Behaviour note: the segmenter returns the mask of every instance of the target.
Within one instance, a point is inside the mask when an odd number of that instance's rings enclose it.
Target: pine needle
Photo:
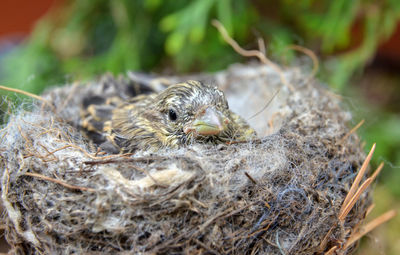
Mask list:
[[[344,208],[342,206],[342,210],[343,209],[338,218],[339,218],[340,221],[343,221],[346,217],[357,201],[361,195],[368,187],[372,182],[373,181],[371,177],[370,177],[361,185],[354,195],[349,201]]]
[[[387,212],[376,218],[370,222],[368,223],[363,227],[361,229],[359,232],[357,232],[350,237],[343,248],[344,250],[346,249],[375,228],[381,225],[389,220],[393,218],[398,214],[395,210],[391,210]]]
[[[350,200],[352,199],[358,188],[358,186],[360,182],[366,171],[375,149],[376,145],[375,143],[374,143],[368,155],[364,161],[352,185],[342,205],[341,212],[340,211],[339,215],[343,216],[343,212],[344,210],[347,206]]]

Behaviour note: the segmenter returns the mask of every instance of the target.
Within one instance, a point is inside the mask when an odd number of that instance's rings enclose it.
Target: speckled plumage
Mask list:
[[[175,148],[195,142],[216,144],[247,140],[255,137],[255,132],[241,117],[230,111],[224,94],[218,88],[195,81],[189,81],[173,85],[158,94],[154,93],[134,97],[128,101],[122,102],[115,100],[109,105],[96,106],[91,104],[87,109],[92,120],[90,123],[84,120],[82,126],[93,133],[99,133],[106,137],[107,141],[102,144],[102,148],[113,148],[117,151],[126,152],[133,152],[138,149],[156,151],[164,147]],[[198,125],[200,119],[219,124],[217,128],[206,125]]]

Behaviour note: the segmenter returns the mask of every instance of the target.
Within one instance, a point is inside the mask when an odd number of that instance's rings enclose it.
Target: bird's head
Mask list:
[[[234,132],[234,125],[227,101],[223,93],[216,87],[204,84],[197,81],[186,81],[188,82],[172,85],[158,95],[155,100],[156,104],[154,107],[162,114],[163,123],[166,127],[166,131],[171,137],[178,138],[181,143],[187,143],[196,140],[196,141],[215,142],[215,140],[227,140],[232,138],[232,132]]]

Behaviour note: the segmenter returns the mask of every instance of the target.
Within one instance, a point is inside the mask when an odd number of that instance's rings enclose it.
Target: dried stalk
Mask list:
[[[92,192],[94,192],[97,191],[91,188],[83,187],[72,185],[69,184],[63,181],[52,178],[40,174],[34,173],[30,173],[28,172],[24,174],[24,175],[38,178],[56,183],[61,185],[67,188],[75,190],[87,191]]]
[[[52,110],[54,113],[55,109],[54,106],[47,100],[42,97],[39,96],[29,92],[18,89],[12,88],[6,86],[0,85],[0,89],[7,91],[13,92],[25,95],[36,99],[43,102],[44,103],[49,106]]]
[[[286,86],[293,92],[295,91],[294,87],[286,80],[280,67],[267,58],[260,50],[246,50],[241,47],[234,39],[230,37],[227,31],[223,25],[217,20],[213,20],[212,25],[216,27],[222,36],[225,41],[239,54],[245,57],[257,57],[262,63],[267,65],[274,69],[279,75],[282,82],[285,86]]]

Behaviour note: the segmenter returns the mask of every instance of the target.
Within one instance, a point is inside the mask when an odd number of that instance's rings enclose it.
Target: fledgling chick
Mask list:
[[[133,152],[137,150],[145,150],[156,151],[162,148],[178,148],[184,145],[196,142],[218,144],[249,140],[255,138],[256,133],[240,116],[230,111],[227,101],[222,91],[215,87],[191,80],[186,82],[172,85],[158,94],[139,95],[126,102],[119,104],[113,109],[97,109],[93,106],[91,110],[95,116],[96,112],[107,111],[111,112],[111,118],[97,129],[105,135],[108,141],[101,146],[110,148],[110,142],[119,152]],[[92,132],[97,128],[92,128]]]

